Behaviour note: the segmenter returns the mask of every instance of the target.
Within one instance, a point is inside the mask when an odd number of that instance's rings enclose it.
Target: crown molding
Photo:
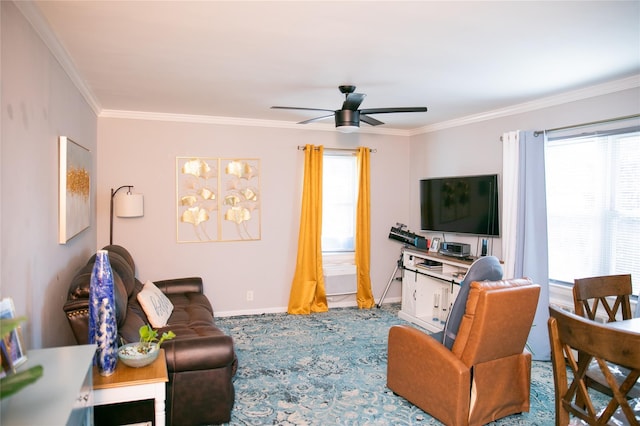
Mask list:
[[[632,76],[609,82],[563,93],[558,95],[551,96],[532,101],[514,105],[508,107],[467,116],[430,125],[415,129],[410,132],[410,136],[412,136],[484,121],[518,114],[577,101],[630,89],[640,87],[640,73]]]
[[[101,110],[100,104],[81,76],[78,74],[77,69],[66,49],[60,42],[34,2],[30,1],[13,1],[14,4],[40,37],[72,81],[93,111],[98,116]]]
[[[141,120],[194,123],[203,124],[234,125],[232,126],[255,127],[282,128],[301,130],[313,130],[337,132],[334,125],[327,124],[313,123],[302,125],[290,122],[271,120],[214,116],[150,112],[138,111],[110,110],[103,109],[99,115],[99,118],[111,118]],[[410,131],[401,129],[385,128],[363,127],[356,133],[386,134],[384,135],[406,136],[410,136]]]

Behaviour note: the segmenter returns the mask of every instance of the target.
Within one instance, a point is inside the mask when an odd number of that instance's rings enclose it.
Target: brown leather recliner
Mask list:
[[[472,282],[465,312],[457,337],[451,350],[427,334],[412,327],[402,325],[391,327],[389,332],[387,386],[396,393],[447,425],[481,425],[512,414],[529,411],[531,363],[531,354],[524,350],[536,310],[540,287],[526,278],[497,281]]]
[[[213,312],[210,302],[203,293],[203,283],[200,277],[192,277],[153,282],[157,287],[165,293],[175,307],[165,327],[158,329],[159,333],[170,330],[176,334],[176,338],[164,342],[162,346],[165,350],[169,379],[166,398],[167,424],[184,425],[221,424],[229,421],[235,398],[234,386],[232,380],[237,368],[237,362],[232,338],[226,335],[215,325]],[[132,257],[127,250],[120,246],[111,245],[104,248],[109,251],[109,259],[113,271],[117,321],[119,338],[126,343],[139,341],[139,327],[149,322],[136,297],[144,285],[135,277],[135,265]],[[64,309],[78,344],[88,344],[88,303],[90,278],[95,260],[95,254],[72,280]]]

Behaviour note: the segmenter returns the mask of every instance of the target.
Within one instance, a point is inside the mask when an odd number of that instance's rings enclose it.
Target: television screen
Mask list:
[[[485,236],[499,236],[498,183],[498,175],[483,175],[481,176],[466,176],[424,179],[420,181],[421,225],[421,230],[425,231],[449,233],[470,234]]]

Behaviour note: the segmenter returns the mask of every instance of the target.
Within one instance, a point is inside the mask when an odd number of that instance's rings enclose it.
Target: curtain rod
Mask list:
[[[338,151],[353,152],[357,152],[357,149],[336,148],[335,148],[325,148],[325,151]],[[299,150],[303,150],[303,152],[306,148],[306,146],[299,145],[297,148]],[[369,149],[369,152],[374,153],[378,152],[377,151],[376,149]],[[313,149],[318,150],[317,146]]]
[[[560,127],[551,129],[541,130],[534,131],[534,136],[537,137],[540,133],[551,132],[569,129],[588,126],[592,125],[601,124],[629,119],[636,118],[640,117],[640,113],[631,115],[615,118],[601,120],[575,125]]]

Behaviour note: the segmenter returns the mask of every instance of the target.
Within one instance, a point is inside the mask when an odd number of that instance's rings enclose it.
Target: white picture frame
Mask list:
[[[18,326],[6,335],[1,337],[0,342],[0,349],[2,361],[2,376],[10,373],[17,367],[27,361],[26,351],[24,349],[24,343],[22,337],[21,327]],[[0,319],[10,319],[15,318],[15,308],[12,298],[5,298],[0,301]]]
[[[440,238],[438,237],[436,237],[431,240],[431,243],[429,251],[434,252],[438,252],[440,244]]]

